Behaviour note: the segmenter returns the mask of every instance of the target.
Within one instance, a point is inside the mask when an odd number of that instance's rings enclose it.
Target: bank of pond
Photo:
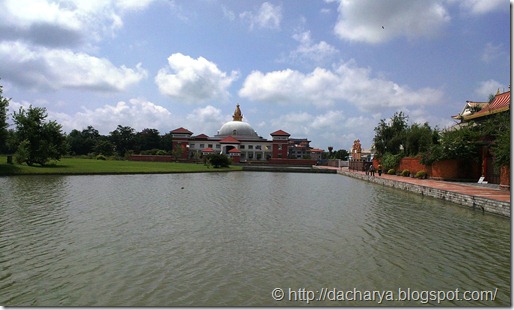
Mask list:
[[[243,168],[236,166],[231,166],[227,168],[215,168],[203,164],[172,162],[149,162],[121,160],[103,160],[76,158],[71,157],[51,162],[44,166],[35,165],[31,166],[24,164],[7,164],[7,156],[0,156],[0,176],[15,175],[69,175],[92,174],[148,174],[171,173],[184,173],[218,171],[239,171]]]

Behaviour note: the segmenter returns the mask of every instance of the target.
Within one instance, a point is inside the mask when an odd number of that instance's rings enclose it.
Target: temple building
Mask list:
[[[224,154],[232,158],[233,162],[262,161],[266,161],[272,159],[304,159],[308,158],[316,160],[320,159],[321,153],[319,149],[314,149],[309,146],[310,141],[304,138],[300,139],[290,138],[290,134],[282,130],[278,130],[270,133],[271,140],[266,139],[258,135],[251,125],[243,121],[243,115],[238,104],[233,115],[233,121],[225,122],[214,136],[209,136],[205,134],[194,135],[188,129],[181,127],[171,131],[172,137],[172,148],[180,147],[185,151],[181,153],[183,159],[199,158],[204,155],[216,153]]]

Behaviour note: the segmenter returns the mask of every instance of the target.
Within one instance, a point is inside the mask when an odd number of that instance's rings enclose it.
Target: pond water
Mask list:
[[[438,305],[510,305],[511,274],[510,253],[510,219],[489,215],[442,201],[375,185],[338,175],[258,172],[233,172],[157,175],[79,176],[25,176],[0,178],[0,306],[313,306]]]

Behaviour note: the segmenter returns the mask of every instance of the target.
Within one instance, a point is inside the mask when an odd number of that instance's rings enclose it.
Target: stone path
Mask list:
[[[482,186],[477,183],[470,183],[468,184],[460,182],[455,182],[426,179],[418,179],[414,178],[383,174],[379,177],[377,172],[375,174],[375,178],[382,178],[393,180],[399,182],[414,184],[432,188],[454,192],[471,196],[487,198],[493,200],[505,202],[510,202],[510,191],[502,190],[495,188],[489,184]],[[346,167],[341,168],[324,166],[318,168],[329,169],[335,169],[349,173],[365,175],[365,172],[355,171],[351,171]]]

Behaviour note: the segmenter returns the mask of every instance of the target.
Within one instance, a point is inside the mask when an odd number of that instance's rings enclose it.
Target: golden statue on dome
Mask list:
[[[236,106],[236,109],[233,116],[233,121],[242,121],[243,117],[243,116],[240,109],[240,105],[238,103]]]

